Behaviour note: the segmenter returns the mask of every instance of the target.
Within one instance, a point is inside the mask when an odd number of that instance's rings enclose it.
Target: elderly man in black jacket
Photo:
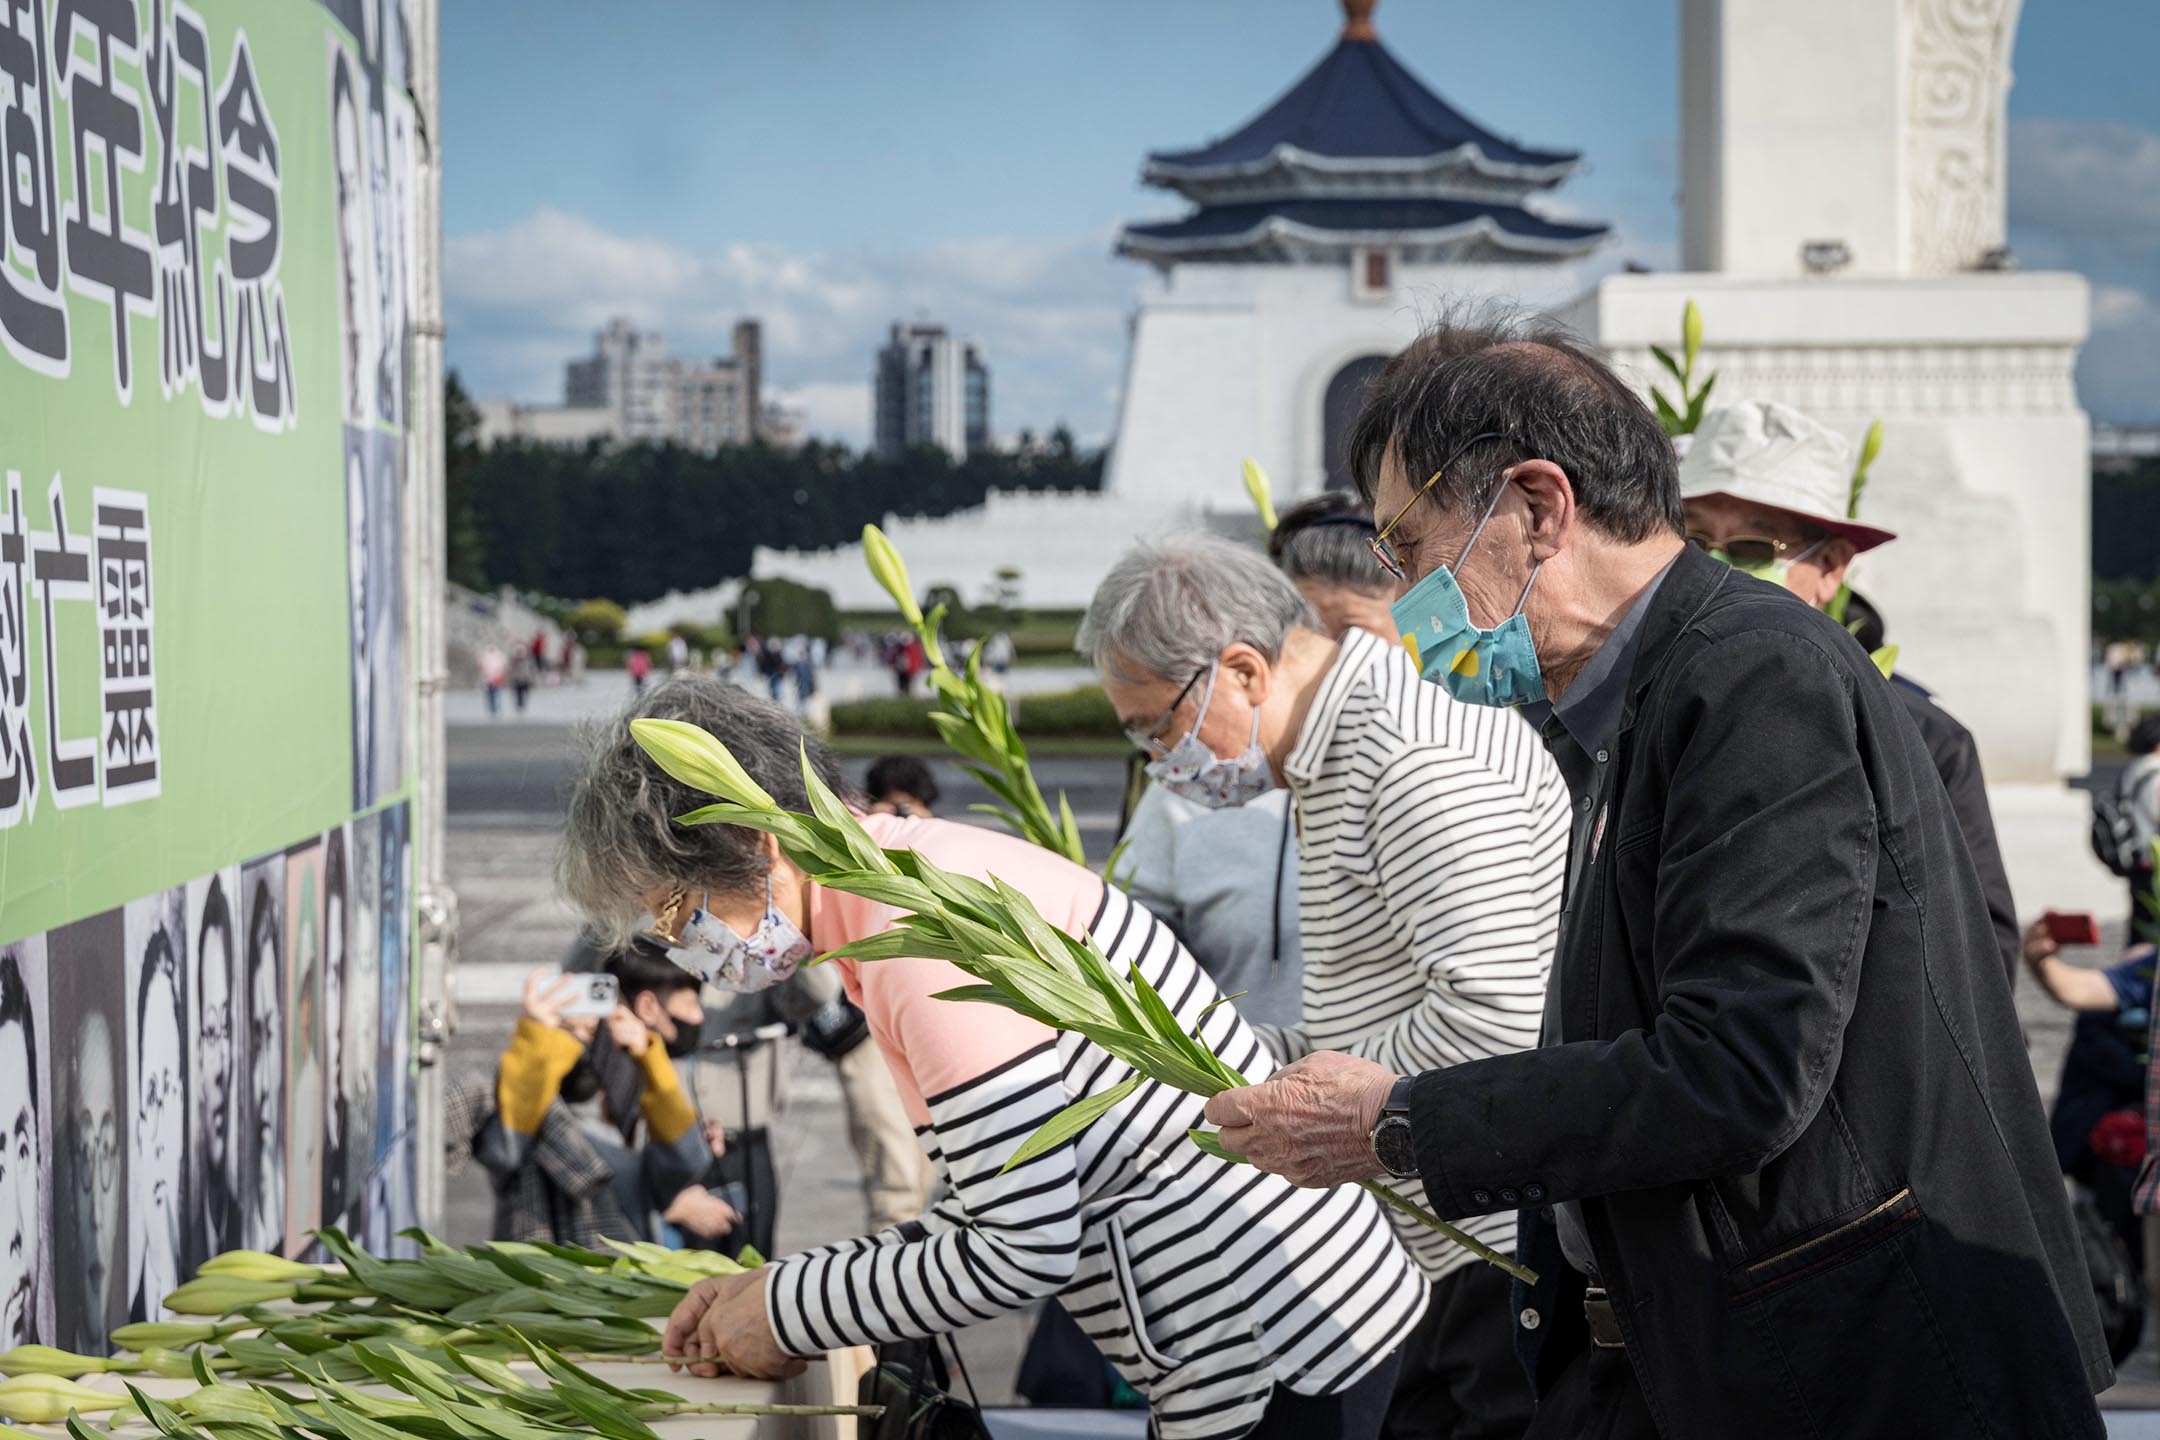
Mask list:
[[[1848,517],[1852,456],[1841,435],[1800,412],[1775,402],[1751,402],[1711,411],[1694,434],[1678,470],[1689,540],[1748,573],[1784,587],[1818,610],[1827,608],[1839,593],[1854,557],[1897,538],[1893,532]],[[2020,962],[2021,933],[1986,794],[1985,780],[1973,735],[1917,682],[1894,671],[1893,691],[1910,715],[1943,782],[1982,888],[2005,974],[2014,988]]]
[[[1227,1148],[1304,1185],[1416,1172],[1443,1217],[1521,1208],[1523,1257],[1541,1280],[1517,1296],[1518,1341],[1541,1397],[1532,1437],[2100,1436],[2094,1393],[2113,1378],[1972,859],[1906,708],[1850,636],[1821,613],[1685,544],[1674,453],[1647,408],[1602,362],[1556,334],[1456,331],[1408,351],[1381,376],[1350,440],[1354,467],[1384,521],[1377,557],[1417,581],[1394,612],[1425,676],[1461,697],[1541,707],[1541,729],[1576,797],[1567,900],[1540,1048],[1402,1078],[1358,1057],[1319,1053],[1208,1104]]]

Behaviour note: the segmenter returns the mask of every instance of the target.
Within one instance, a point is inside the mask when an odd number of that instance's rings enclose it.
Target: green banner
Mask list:
[[[0,1347],[33,1340],[95,1350],[110,1325],[152,1314],[165,1291],[211,1252],[240,1244],[302,1252],[314,1226],[335,1220],[386,1239],[411,1217],[411,692],[406,470],[418,128],[407,77],[412,17],[401,0],[0,0],[0,1103],[11,1134],[34,1119],[40,1164],[0,1170]]]

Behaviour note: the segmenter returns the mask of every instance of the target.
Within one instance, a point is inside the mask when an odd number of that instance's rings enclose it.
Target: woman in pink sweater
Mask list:
[[[923,1220],[782,1258],[752,1274],[702,1283],[670,1320],[666,1349],[702,1373],[786,1374],[822,1350],[938,1335],[1055,1297],[1150,1404],[1162,1437],[1377,1435],[1404,1337],[1424,1306],[1426,1288],[1372,1199],[1353,1189],[1313,1191],[1202,1154],[1184,1133],[1201,1122],[1201,1099],[1148,1082],[1068,1144],[1005,1172],[1003,1163],[1035,1128],[1074,1100],[1112,1088],[1133,1072],[1086,1040],[994,1006],[936,999],[970,980],[945,960],[903,959],[835,962],[849,996],[864,1011],[945,1191]],[[561,870],[566,891],[607,939],[646,929],[665,937],[675,959],[721,987],[747,991],[778,983],[814,955],[889,929],[900,911],[809,882],[764,834],[731,826],[680,827],[671,819],[709,801],[666,776],[630,739],[628,721],[645,716],[689,721],[722,738],[755,780],[786,807],[806,810],[797,722],[781,709],[711,677],[686,676],[659,687],[593,736],[571,797]],[[913,849],[954,874],[999,878],[1025,894],[1052,925],[1093,937],[1111,961],[1143,972],[1191,1032],[1255,1081],[1274,1068],[1264,1049],[1164,925],[1083,867],[998,832],[936,820],[869,815],[862,822],[881,846]],[[812,743],[811,761],[828,784],[840,785],[829,757]]]

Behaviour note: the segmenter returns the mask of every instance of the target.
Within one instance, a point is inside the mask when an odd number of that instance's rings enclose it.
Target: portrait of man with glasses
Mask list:
[[[121,1102],[128,1090],[121,912],[114,910],[73,923],[47,936],[50,1029],[54,1037],[52,1079],[54,1224],[51,1228],[55,1326],[51,1344],[79,1353],[105,1354],[107,1333],[127,1320],[127,1110]]]
[[[124,909],[132,1084],[127,1093],[131,1136],[130,1319],[160,1319],[163,1300],[183,1279],[182,1238],[188,1229],[189,1161],[189,1073],[186,905],[184,887],[132,902]]]

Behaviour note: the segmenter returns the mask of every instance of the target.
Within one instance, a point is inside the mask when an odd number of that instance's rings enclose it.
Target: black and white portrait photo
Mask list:
[[[245,1201],[241,1243],[248,1248],[279,1254],[286,1224],[285,1157],[286,984],[284,919],[285,859],[276,854],[241,867],[239,889],[245,902],[242,1029],[244,1117],[238,1172]]]
[[[322,1220],[323,1141],[322,1018],[324,842],[313,839],[285,854],[287,987],[286,1026],[286,1216],[284,1253],[295,1258],[313,1246],[309,1236]],[[336,845],[342,867],[342,832],[331,831],[329,839]]]
[[[240,871],[231,867],[187,886],[187,933],[192,942],[192,982],[190,990],[193,1098],[190,1148],[195,1161],[188,1233],[183,1237],[182,1266],[188,1272],[212,1256],[243,1245],[249,1196],[243,1177],[246,1156],[251,1147],[246,1044],[247,991],[241,944]]]
[[[411,954],[413,921],[410,890],[411,851],[408,807],[401,802],[380,812],[380,933],[375,1120],[372,1159],[378,1165],[411,1123]]]
[[[108,1331],[128,1320],[130,1078],[122,912],[115,910],[75,922],[46,936],[49,1010],[54,1038],[52,1065],[54,1130],[53,1191],[57,1222],[52,1229],[55,1333],[51,1343],[76,1353],[105,1354]]]
[[[401,788],[408,759],[406,624],[403,597],[401,446],[394,435],[348,426],[344,438],[350,610],[349,623],[352,684],[354,807],[364,810]]]
[[[357,828],[340,827],[323,837],[323,853],[320,1027],[322,1063],[319,1082],[320,1167],[320,1222],[335,1225],[344,1214],[347,1201],[348,1145],[350,1130],[342,1082],[346,997],[353,933],[350,841]]]
[[[366,73],[355,65],[343,46],[333,37],[329,43],[332,181],[337,245],[341,368],[343,373],[342,412],[348,424],[366,425],[374,418],[371,407],[379,342],[376,338],[372,225],[368,215],[367,104]]]
[[[53,1093],[48,1068],[52,1041],[46,1002],[45,942],[41,936],[0,946],[0,1351],[24,1344],[50,1343],[54,1328],[50,1241],[52,1215],[51,1128],[47,1106]]]
[[[130,1317],[138,1320],[159,1318],[163,1300],[181,1281],[190,1177],[189,954],[185,888],[150,895],[124,907],[125,983],[133,1080],[128,1097],[130,1116]]]
[[[343,1121],[346,1169],[342,1187],[348,1203],[361,1198],[361,1188],[376,1157],[376,1002],[382,982],[376,971],[382,936],[382,828],[374,816],[358,816],[348,831],[352,844],[352,936],[346,947],[346,973],[339,984],[339,1034],[329,1042],[338,1061],[323,1080],[336,1091],[333,1106]]]

